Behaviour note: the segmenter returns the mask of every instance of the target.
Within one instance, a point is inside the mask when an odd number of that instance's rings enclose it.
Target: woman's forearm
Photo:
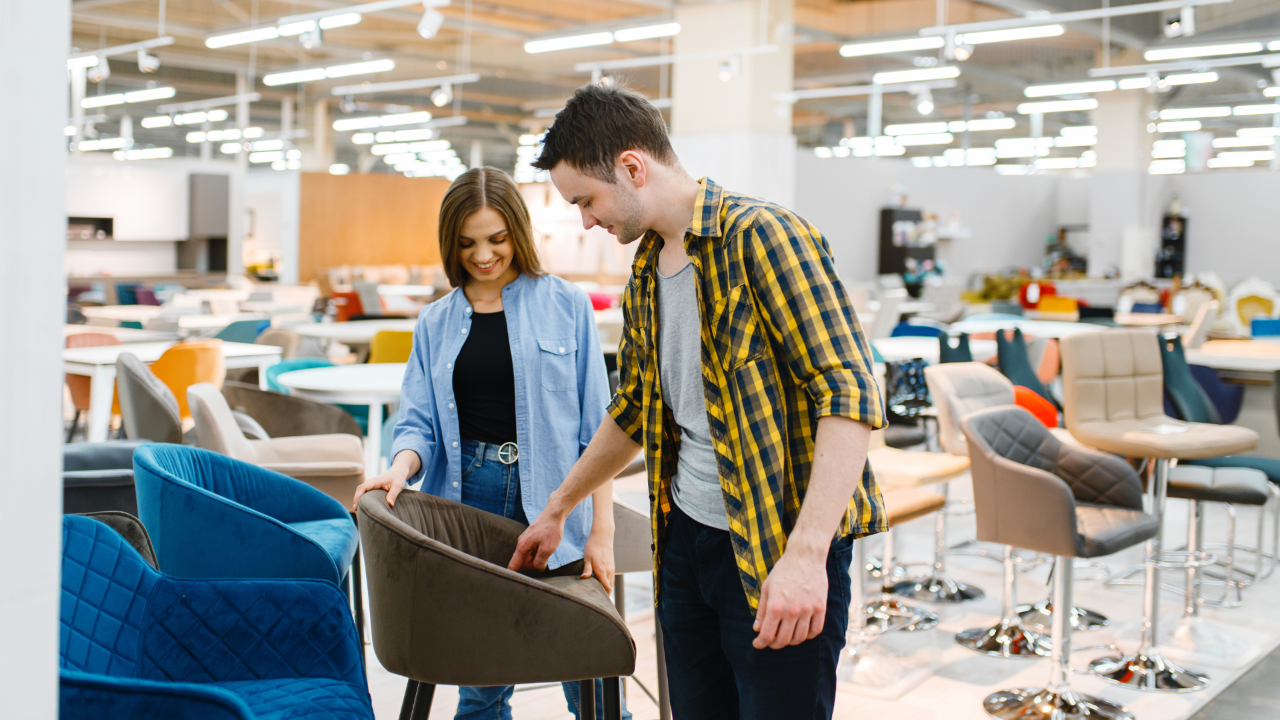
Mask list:
[[[407,449],[397,453],[389,470],[398,474],[403,474],[403,479],[407,479],[416,475],[422,467],[422,462],[417,452]]]

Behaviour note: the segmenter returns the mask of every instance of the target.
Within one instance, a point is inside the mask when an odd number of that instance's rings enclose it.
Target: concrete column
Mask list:
[[[0,305],[8,309],[0,323],[0,456],[5,464],[0,479],[5,501],[0,503],[0,618],[0,712],[4,717],[50,720],[57,717],[61,547],[62,325],[65,320],[64,256],[66,245],[65,171],[68,154],[64,128],[69,117],[66,60],[71,32],[69,3],[0,0],[0,63],[11,69],[0,77],[0,97],[21,101],[21,111],[0,112],[0,136],[10,140],[0,145]]]
[[[731,0],[727,2],[677,5],[673,16],[682,28],[674,43],[675,55],[735,50],[768,44],[779,46],[775,53],[683,61],[673,65],[671,132],[673,145],[684,166],[694,177],[708,176],[725,187],[789,206],[794,202],[795,139],[792,133],[790,108],[769,100],[771,94],[792,89],[792,0]]]
[[[1097,164],[1093,172],[1090,228],[1089,275],[1100,276],[1114,268],[1126,279],[1149,277],[1154,273],[1154,260],[1159,229],[1158,212],[1153,203],[1151,177],[1148,173],[1153,136],[1145,128],[1150,123],[1151,97],[1144,89],[1098,93],[1099,107],[1092,112],[1092,121],[1098,127]]]

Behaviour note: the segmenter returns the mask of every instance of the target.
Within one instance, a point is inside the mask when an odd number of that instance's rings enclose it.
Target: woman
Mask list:
[[[444,197],[439,216],[440,251],[444,270],[455,290],[425,308],[419,317],[404,381],[389,470],[361,485],[354,498],[373,488],[385,489],[390,505],[410,481],[423,481],[420,490],[525,523],[539,515],[602,421],[608,401],[608,382],[590,300],[583,290],[542,270],[533,241],[528,210],[513,180],[499,169],[484,167],[469,170],[455,180]],[[596,576],[608,592],[614,581],[612,495],[607,486],[574,510],[566,521],[564,540],[547,565],[550,570],[584,559],[582,577]],[[456,719],[511,718],[512,687],[462,687]],[[578,683],[563,684],[570,709],[577,715]]]

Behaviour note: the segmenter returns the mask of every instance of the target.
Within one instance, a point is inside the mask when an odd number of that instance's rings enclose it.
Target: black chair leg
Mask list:
[[[72,442],[72,440],[78,427],[82,411],[77,409],[74,414],[72,422],[66,438],[66,443]]]
[[[399,716],[399,720],[411,720],[418,687],[420,683],[411,679],[407,681],[406,688]]]
[[[361,560],[361,549],[358,545],[350,571],[352,596],[354,603],[356,629],[358,634],[360,650],[362,661],[366,659],[365,638],[365,615],[363,607],[363,602]]]
[[[621,693],[620,680],[617,676],[603,679],[603,710],[604,720],[621,720]]]
[[[588,679],[579,681],[579,720],[596,720],[596,705],[595,686],[594,679]]]
[[[410,720],[426,720],[428,719],[434,695],[435,685],[423,682],[419,682],[417,689]]]

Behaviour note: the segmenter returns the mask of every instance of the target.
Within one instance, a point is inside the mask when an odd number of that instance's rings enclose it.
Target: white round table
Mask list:
[[[950,332],[974,334],[1021,328],[1024,334],[1049,338],[1061,338],[1082,333],[1099,332],[1108,328],[1098,324],[1009,318],[1001,320],[964,320],[951,324],[948,328]]]
[[[416,318],[399,318],[383,320],[369,320],[349,322],[305,323],[294,325],[288,328],[301,335],[332,342],[340,342],[347,345],[369,345],[374,335],[381,330],[404,331],[413,331],[416,325]]]
[[[376,364],[342,365],[285,372],[276,379],[296,396],[330,404],[368,405],[369,410],[365,449],[366,476],[374,476],[380,473],[379,459],[381,454],[382,410],[384,404],[399,401],[406,363],[381,363]]]
[[[937,338],[910,336],[873,339],[872,343],[876,349],[887,362],[900,361],[921,358],[932,365],[938,362],[940,353],[939,342]],[[996,342],[992,340],[972,340],[968,341],[973,359],[980,362],[995,356],[997,351]]]

